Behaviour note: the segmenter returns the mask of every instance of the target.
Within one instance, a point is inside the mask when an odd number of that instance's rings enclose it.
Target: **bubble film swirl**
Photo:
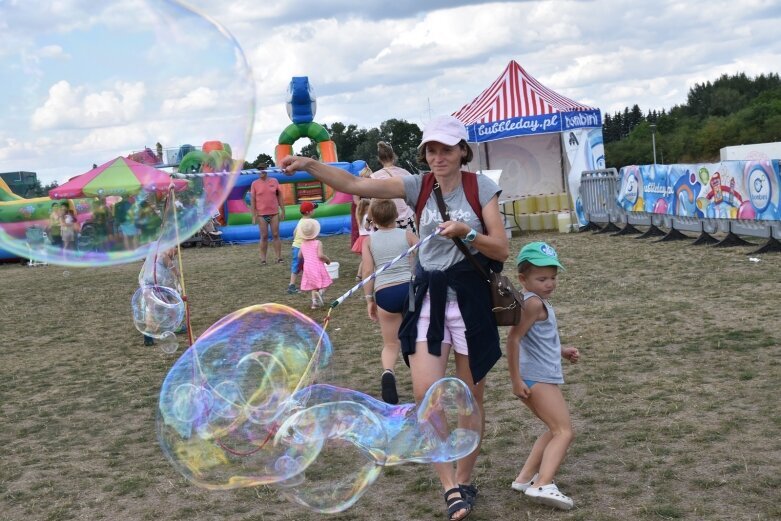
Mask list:
[[[0,251],[58,265],[94,266],[118,264],[143,258],[157,239],[169,247],[195,233],[219,210],[243,162],[254,117],[254,82],[240,47],[224,29],[173,0],[111,0],[104,2],[72,2],[67,19],[37,2],[13,2],[2,7],[4,50],[0,55],[0,69],[10,71],[0,88],[6,108],[0,126],[0,172],[20,172],[20,186],[0,182]],[[15,21],[41,19],[38,31],[28,29],[33,25]],[[71,13],[81,10],[82,15],[75,21]],[[28,28],[22,34],[16,26]]]
[[[185,314],[185,308],[182,298],[176,290],[162,286],[144,286],[135,291],[131,301],[134,325],[142,334],[159,339],[166,338],[170,343],[170,337],[182,324]]]
[[[167,457],[185,477],[203,488],[218,489],[263,485],[274,486],[285,498],[319,512],[329,513],[343,511],[355,503],[380,474],[383,467],[411,462],[425,463],[454,461],[471,453],[479,443],[480,419],[477,405],[466,384],[455,378],[442,378],[431,387],[420,404],[390,405],[357,391],[315,382],[331,358],[332,346],[323,329],[310,318],[286,306],[267,304],[237,311],[212,326],[174,364],[162,385],[157,420],[158,439]]]

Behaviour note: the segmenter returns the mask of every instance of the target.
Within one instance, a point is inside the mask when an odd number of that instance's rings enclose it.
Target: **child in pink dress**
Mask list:
[[[302,291],[311,290],[312,305],[310,309],[316,309],[324,304],[322,295],[325,289],[332,284],[332,280],[324,264],[330,264],[330,260],[323,252],[321,241],[316,240],[320,230],[320,223],[314,219],[304,219],[298,223],[299,233],[303,239],[299,252],[299,258],[303,259],[303,270],[300,287]]]

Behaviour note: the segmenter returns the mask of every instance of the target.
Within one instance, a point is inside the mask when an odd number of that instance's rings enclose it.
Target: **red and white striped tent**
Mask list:
[[[570,99],[546,87],[525,71],[516,61],[512,60],[493,83],[471,102],[465,105],[453,115],[473,129],[477,129],[479,125],[487,125],[516,118],[524,118],[585,111],[592,112],[596,109]],[[518,135],[526,133],[547,133],[561,131],[560,118],[556,118],[547,128],[530,126],[519,128],[517,133],[509,129],[503,132]],[[502,138],[501,132],[484,132],[470,136],[470,141],[479,142]]]
[[[555,193],[566,191],[577,194],[575,185],[579,186],[580,172],[585,169],[604,168],[604,157],[602,152],[601,115],[599,109],[577,102],[543,85],[512,59],[498,77],[481,94],[452,114],[467,126],[470,144],[475,152],[475,160],[468,167],[473,170],[501,170],[500,185],[503,190],[502,200],[509,200],[528,195]],[[603,167],[596,166],[601,159]],[[580,169],[573,173],[573,167]]]

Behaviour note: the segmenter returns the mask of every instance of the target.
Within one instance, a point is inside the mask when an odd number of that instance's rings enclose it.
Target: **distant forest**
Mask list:
[[[606,165],[617,168],[632,164],[652,164],[653,157],[651,124],[655,124],[656,160],[661,164],[707,162],[719,160],[721,147],[737,145],[781,141],[781,80],[777,74],[760,75],[752,79],[742,73],[732,76],[724,75],[712,82],[697,84],[689,90],[686,104],[672,107],[669,111],[651,110],[644,114],[638,104],[613,114],[605,114],[603,124]]]

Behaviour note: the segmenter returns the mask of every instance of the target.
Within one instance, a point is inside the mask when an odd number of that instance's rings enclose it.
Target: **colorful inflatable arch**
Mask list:
[[[329,163],[338,161],[335,144],[331,139],[327,130],[321,125],[314,122],[314,116],[316,112],[316,99],[313,89],[309,83],[308,77],[293,77],[289,85],[287,107],[288,115],[293,123],[284,130],[278,139],[278,144],[275,149],[275,160],[277,165],[284,156],[292,154],[293,150],[292,146],[299,138],[306,137],[317,143],[317,148],[321,161]]]

